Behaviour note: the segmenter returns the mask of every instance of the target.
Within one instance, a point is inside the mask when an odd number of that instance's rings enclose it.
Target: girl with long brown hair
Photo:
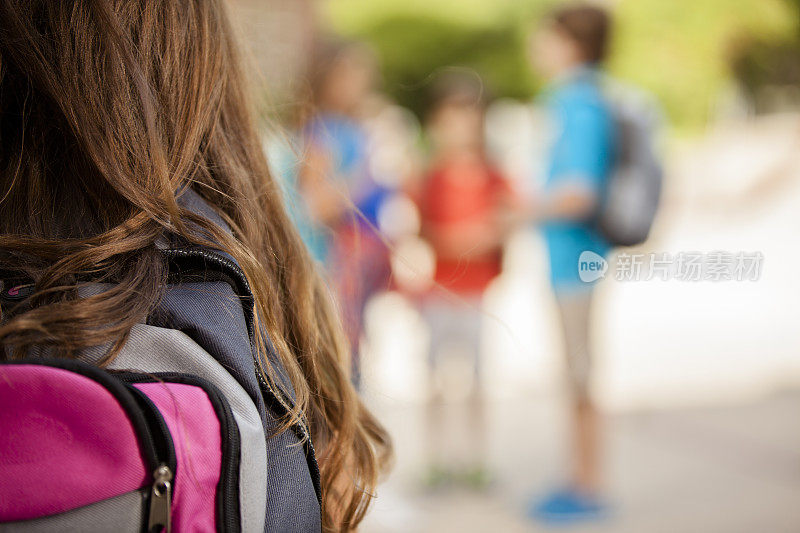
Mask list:
[[[347,374],[348,347],[328,293],[284,210],[280,189],[270,175],[262,150],[236,43],[223,0],[158,1],[154,0],[1,0],[0,5],[0,270],[20,272],[34,281],[35,289],[22,305],[1,304],[0,343],[3,358],[17,358],[44,350],[51,356],[79,359],[92,352],[101,366],[112,364],[139,325],[155,322],[167,305],[168,265],[162,252],[167,243],[218,250],[238,267],[253,294],[253,353],[259,383],[290,389],[292,398],[271,439],[298,423],[308,427],[319,467],[322,530],[354,530],[365,514],[390,449],[388,435],[356,396]],[[213,317],[219,310],[203,308],[200,314]],[[298,531],[313,522],[298,518]],[[278,492],[294,493],[294,487],[277,487]],[[189,298],[186,308],[200,305]]]

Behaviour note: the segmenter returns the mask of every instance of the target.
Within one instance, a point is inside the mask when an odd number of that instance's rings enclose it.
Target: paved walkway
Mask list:
[[[600,524],[556,531],[634,533],[797,533],[800,527],[800,391],[777,394],[760,402],[747,405],[610,416],[607,422],[606,464],[609,493],[614,509],[613,516]],[[525,501],[558,481],[562,452],[558,444],[564,429],[558,401],[544,398],[513,404],[506,401],[492,405],[496,415],[491,428],[490,461],[496,480],[490,489],[482,493],[461,489],[431,492],[422,487],[421,407],[377,406],[398,441],[397,469],[384,487],[363,531],[369,533],[418,532],[508,533],[550,531],[524,518]]]

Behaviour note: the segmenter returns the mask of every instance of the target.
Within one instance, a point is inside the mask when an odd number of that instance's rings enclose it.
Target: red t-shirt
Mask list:
[[[440,161],[431,168],[426,177],[418,199],[422,221],[423,234],[431,242],[437,257],[436,264],[435,281],[449,290],[461,294],[474,294],[483,292],[487,286],[501,271],[501,243],[491,246],[489,250],[476,255],[469,253],[473,247],[466,232],[478,230],[491,232],[497,230],[499,210],[503,207],[510,193],[508,184],[501,174],[482,158],[464,156]],[[446,247],[439,238],[443,234],[457,234],[460,245]]]

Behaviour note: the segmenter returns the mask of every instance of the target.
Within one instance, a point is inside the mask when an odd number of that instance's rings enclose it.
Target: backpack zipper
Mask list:
[[[167,465],[163,464],[153,472],[154,482],[151,487],[148,518],[147,529],[147,533],[171,533],[171,506],[174,475],[172,471]]]
[[[175,476],[177,469],[177,458],[171,434],[165,421],[155,405],[149,397],[134,386],[128,384],[128,388],[134,397],[146,419],[148,431],[156,458],[156,466],[152,473],[153,477],[153,482],[150,488],[150,494],[147,529],[147,533],[171,532],[171,507]]]
[[[220,478],[217,490],[217,530],[221,532],[239,532],[241,527],[240,518],[239,475],[241,448],[241,439],[238,427],[228,401],[216,386],[207,380],[195,375],[176,372],[161,372],[150,374],[123,371],[115,374],[117,378],[129,384],[165,382],[192,385],[200,388],[206,393],[219,420],[222,443],[222,452]],[[151,505],[151,519],[154,513]]]

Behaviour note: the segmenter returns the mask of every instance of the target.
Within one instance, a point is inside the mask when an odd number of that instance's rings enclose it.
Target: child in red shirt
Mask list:
[[[429,410],[432,462],[429,482],[436,485],[454,476],[473,485],[483,485],[487,478],[483,458],[484,423],[482,413],[480,360],[482,320],[482,296],[489,283],[501,273],[502,249],[508,229],[513,196],[508,183],[487,158],[484,145],[484,123],[485,107],[482,84],[477,76],[453,75],[440,80],[436,88],[427,123],[433,151],[429,168],[415,196],[420,211],[422,237],[429,242],[436,256],[434,286],[420,298],[421,312],[429,328],[431,337],[429,354],[431,385],[431,404]],[[466,357],[472,368],[470,412],[466,413],[471,426],[472,438],[463,439],[479,449],[466,451],[466,465],[442,464],[446,447],[442,439],[454,433],[442,427],[453,419],[442,420],[439,402],[445,383],[452,381],[446,373],[448,361]],[[445,455],[451,464],[454,453]],[[460,471],[454,470],[454,466],[466,466]]]
[[[463,297],[479,297],[494,278],[500,274],[503,231],[501,227],[499,210],[504,207],[508,199],[509,189],[505,179],[478,153],[457,153],[441,154],[427,174],[420,201],[420,209],[423,226],[423,235],[433,247],[436,255],[435,281],[437,285]]]

